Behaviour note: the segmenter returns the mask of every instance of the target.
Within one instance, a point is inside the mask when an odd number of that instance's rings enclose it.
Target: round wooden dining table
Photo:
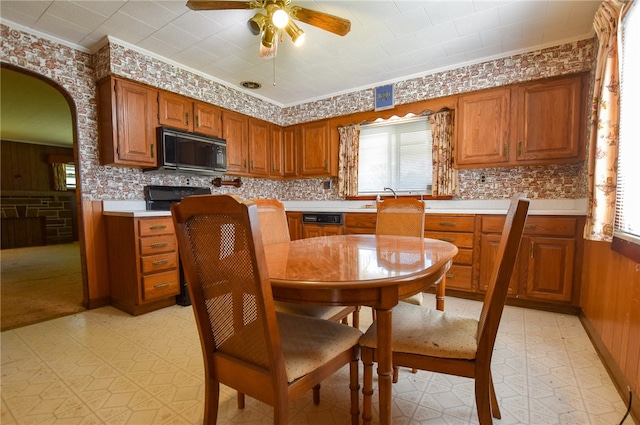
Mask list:
[[[372,235],[338,235],[303,239],[265,246],[265,252],[274,299],[282,301],[320,305],[337,305],[370,306],[376,310],[378,349],[378,363],[380,424],[391,425],[392,374],[392,309],[400,299],[416,294],[437,283],[438,309],[444,309],[445,274],[458,250],[453,244],[439,240],[406,236]]]

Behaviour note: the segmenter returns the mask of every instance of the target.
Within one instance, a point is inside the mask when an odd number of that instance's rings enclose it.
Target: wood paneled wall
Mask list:
[[[582,311],[582,320],[585,326],[612,375],[622,394],[624,400],[628,400],[627,384],[634,394],[633,407],[633,415],[636,420],[640,420],[640,352],[640,265],[610,249],[610,243],[586,241],[583,266],[581,303]]]
[[[51,167],[47,162],[48,155],[57,155],[73,158],[73,148],[69,148],[25,143],[12,142],[3,140],[1,143],[1,190],[6,191],[47,191],[52,190],[52,174]]]

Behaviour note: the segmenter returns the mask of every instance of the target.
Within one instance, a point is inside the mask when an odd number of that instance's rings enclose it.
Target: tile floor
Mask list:
[[[105,307],[1,333],[1,424],[6,425],[17,424],[181,424],[201,424],[203,409],[203,367],[197,332],[190,308],[175,306],[134,318],[111,307]],[[494,381],[503,416],[494,424],[618,424],[626,409],[622,397],[618,394],[577,317],[506,306],[493,358]],[[393,386],[394,402],[393,406],[394,424],[477,424],[472,380],[401,369],[399,382]],[[320,406],[313,406],[310,394],[291,403],[291,424],[349,424],[348,367],[323,383]],[[245,410],[237,410],[234,390],[223,388],[218,424],[271,424],[273,419],[271,407],[248,398]],[[451,298],[447,299],[447,310],[470,315],[478,315],[480,302]],[[362,326],[367,327],[371,314],[366,309],[362,314]],[[634,424],[632,418],[627,418],[625,425]]]

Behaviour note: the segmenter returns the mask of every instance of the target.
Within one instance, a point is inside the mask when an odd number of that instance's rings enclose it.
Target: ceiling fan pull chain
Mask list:
[[[274,55],[273,58],[273,85],[275,88],[276,84],[276,55]]]

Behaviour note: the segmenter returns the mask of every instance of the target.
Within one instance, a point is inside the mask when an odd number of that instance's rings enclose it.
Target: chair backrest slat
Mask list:
[[[493,269],[479,320],[478,331],[478,359],[486,355],[490,359],[506,299],[510,281],[514,269],[528,211],[530,201],[518,194],[513,197],[506,217],[500,241],[498,246]]]

